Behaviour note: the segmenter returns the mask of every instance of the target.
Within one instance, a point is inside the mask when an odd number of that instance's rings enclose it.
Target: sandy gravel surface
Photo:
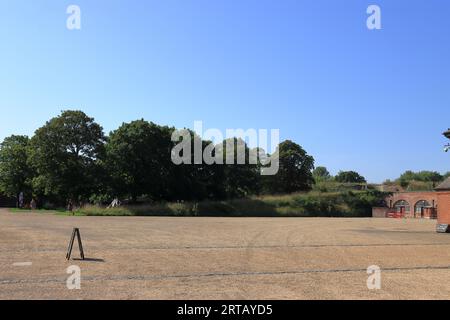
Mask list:
[[[450,234],[435,234],[435,221],[421,220],[302,218],[184,218],[162,217],[70,217],[33,213],[14,213],[0,209],[0,299],[450,299]],[[80,228],[87,261],[65,261],[67,247],[73,226]],[[367,290],[367,267],[371,265],[378,265],[382,271],[382,286],[380,290]],[[81,290],[68,290],[66,284],[66,268],[77,264],[81,269]],[[76,244],[73,257],[79,257]]]

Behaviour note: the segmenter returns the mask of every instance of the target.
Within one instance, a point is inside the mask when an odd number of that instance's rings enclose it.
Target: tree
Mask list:
[[[13,135],[6,138],[0,145],[0,191],[10,197],[18,197],[19,192],[30,192],[30,184],[32,177],[32,171],[27,163],[27,150],[29,143],[29,138],[26,136],[21,136]]]
[[[400,176],[399,181],[409,182],[411,181],[434,182],[439,182],[443,180],[443,176],[439,173],[435,171],[424,171],[414,172],[410,170],[406,171]]]
[[[415,172],[408,170],[403,173],[396,181],[398,183],[404,188],[411,187],[415,185],[423,186],[428,184],[429,188],[433,188],[437,183],[444,180],[444,176],[437,172],[433,171],[423,171]],[[425,186],[423,190],[426,190]]]
[[[313,170],[313,176],[316,182],[320,181],[324,181],[329,180],[333,177],[331,175],[329,172],[326,167],[320,166]]]
[[[191,130],[185,129],[177,132],[179,133],[184,132],[186,141],[189,141],[191,147],[185,160],[189,159],[190,164],[172,164],[169,182],[169,191],[167,196],[167,200],[202,200],[209,199],[213,200],[224,199],[227,197],[225,187],[224,166],[216,163],[208,164],[202,159],[201,163],[196,163],[194,145],[201,144],[202,155],[208,147],[212,146],[212,141],[202,141],[201,137]],[[216,148],[210,152],[212,157],[216,157]],[[185,157],[184,149],[180,156]],[[180,141],[177,141],[173,143],[175,145]],[[186,139],[188,135],[190,140]]]
[[[183,153],[184,162],[189,160],[190,164],[183,164],[175,165],[174,172],[171,177],[177,182],[172,184],[171,193],[176,195],[177,199],[194,200],[212,199],[219,200],[229,198],[239,198],[259,193],[260,187],[260,171],[257,163],[250,163],[250,150],[247,145],[242,139],[234,138],[227,139],[215,145],[210,141],[202,141],[200,137],[193,132],[185,129],[183,134],[180,130],[177,135],[192,146],[196,145],[201,147],[202,154],[205,156],[201,161],[194,162],[195,148],[191,148],[187,156]],[[181,149],[177,149],[175,154],[181,153]]]
[[[340,171],[335,178],[336,181],[342,183],[358,183],[363,184],[361,183],[366,183],[366,179],[358,173],[354,171]]]
[[[168,198],[170,177],[172,164],[170,155],[172,147],[171,135],[172,129],[168,127],[162,127],[142,119],[128,123],[124,123],[116,130],[111,133],[106,146],[106,157],[107,155],[106,167],[113,181],[113,189],[116,196],[129,196],[134,203],[139,196],[146,195],[153,199],[158,200]]]
[[[222,146],[223,153],[224,187],[227,198],[238,198],[259,193],[260,187],[260,172],[258,164],[250,164],[250,150],[247,145],[242,139],[235,138],[231,138],[223,141],[222,145],[217,148],[219,151]],[[244,159],[245,163],[239,163],[238,158],[238,153],[243,151]],[[231,161],[231,155],[233,155],[233,164],[227,163],[227,156],[228,154]],[[226,147],[233,144],[233,150],[231,150]]]
[[[60,116],[51,119],[42,127],[37,130],[30,143],[29,161],[36,174],[33,180],[33,189],[41,195],[53,197],[60,202],[68,200],[79,201],[86,199],[97,190],[98,162],[104,154],[105,137],[101,126],[81,111],[63,111]]]
[[[447,131],[442,134],[447,138],[450,139],[450,129],[447,130]],[[446,152],[448,152],[450,149],[450,144],[446,144],[448,145],[445,145],[444,150]]]
[[[276,152],[279,152],[279,170],[277,174],[273,176],[269,176],[265,179],[267,184],[266,189],[272,193],[290,193],[300,191],[307,191],[311,189],[314,182],[312,171],[314,168],[314,158],[308,154],[301,146],[289,140],[286,140],[279,145]]]

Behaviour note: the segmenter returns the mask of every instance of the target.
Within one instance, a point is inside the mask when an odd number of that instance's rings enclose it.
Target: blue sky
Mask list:
[[[13,133],[32,135],[37,128],[64,109],[80,109],[92,116],[109,132],[125,122],[140,118],[177,127],[192,127],[195,120],[202,120],[206,128],[231,128],[280,129],[281,138],[294,140],[316,158],[316,165],[326,165],[333,174],[340,170],[356,170],[374,182],[396,177],[405,170],[435,170],[443,172],[450,170],[450,155],[442,152],[445,138],[440,134],[450,126],[450,2],[443,0],[406,1],[356,0],[147,0],[71,0],[0,0],[0,140]],[[71,4],[79,5],[82,12],[82,30],[70,31],[66,28],[66,8]],[[368,30],[366,9],[371,4],[380,5],[382,12],[382,30]]]

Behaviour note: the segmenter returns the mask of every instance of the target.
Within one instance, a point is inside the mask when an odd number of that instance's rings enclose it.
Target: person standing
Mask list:
[[[18,198],[19,202],[19,208],[23,208],[24,199],[24,195],[23,192],[20,192],[19,195],[19,200]]]
[[[31,210],[35,210],[36,208],[36,202],[34,198],[33,197],[30,203],[30,206]]]
[[[74,214],[73,208],[73,204],[72,200],[69,200],[68,205],[68,209],[72,214],[73,216]]]

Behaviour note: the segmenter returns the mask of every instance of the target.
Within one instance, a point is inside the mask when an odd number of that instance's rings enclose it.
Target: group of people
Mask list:
[[[25,207],[24,200],[24,193],[22,192],[19,193],[18,202],[18,206],[19,208],[23,208]],[[31,210],[35,210],[37,205],[35,200],[33,197],[30,202],[30,206],[29,206]]]
[[[36,199],[32,198],[28,206],[25,205],[25,197],[23,192],[20,192],[18,196],[17,203],[18,208],[22,208],[20,209],[27,208],[33,210],[37,209],[37,204]],[[69,211],[74,215],[74,204],[72,200],[69,200],[66,209]],[[116,198],[110,206],[115,207],[120,206],[120,201]]]
[[[20,192],[18,197],[18,201],[17,206],[18,204],[18,208],[22,209],[26,207],[25,204],[25,200],[24,193],[22,192]],[[35,199],[33,197],[31,200],[28,208],[32,210],[34,210],[37,208],[37,204]],[[74,208],[72,200],[69,200],[68,204],[67,205],[67,210],[73,213],[74,215],[73,208]]]

